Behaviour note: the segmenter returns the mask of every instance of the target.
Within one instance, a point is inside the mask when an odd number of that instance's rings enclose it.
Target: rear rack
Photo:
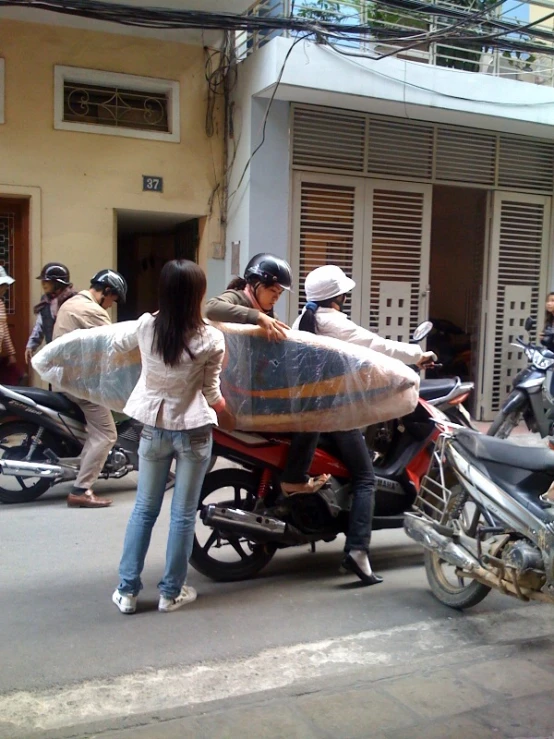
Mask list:
[[[451,515],[453,493],[447,485],[445,478],[445,453],[448,442],[452,438],[452,434],[446,432],[440,434],[436,442],[428,471],[422,479],[420,488],[413,505],[414,510],[427,519],[441,525],[446,525]]]

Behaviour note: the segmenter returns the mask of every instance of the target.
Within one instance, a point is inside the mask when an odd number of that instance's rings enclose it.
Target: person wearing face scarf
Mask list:
[[[342,310],[347,296],[356,285],[337,265],[325,265],[314,270],[307,275],[305,282],[305,292],[308,300],[302,312],[293,325],[293,329],[330,337],[369,348],[405,362],[422,367],[431,362],[434,355],[430,352],[423,352],[419,346],[385,339],[367,330],[350,320]],[[361,430],[334,432],[327,435],[335,446],[339,456],[351,473],[352,489],[352,505],[345,547],[345,556],[342,563],[344,568],[356,574],[366,586],[382,582],[382,578],[373,572],[369,558],[369,549],[374,503],[375,478],[372,459]]]
[[[25,359],[28,365],[33,355],[43,342],[48,343],[52,341],[54,326],[58,310],[65,301],[76,294],[70,281],[70,274],[68,269],[65,265],[58,262],[50,262],[43,266],[40,274],[36,279],[41,281],[43,292],[40,302],[34,308],[36,319],[35,324],[27,342],[25,353]]]

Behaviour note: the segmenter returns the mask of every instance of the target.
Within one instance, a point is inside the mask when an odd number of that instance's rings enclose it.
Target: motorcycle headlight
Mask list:
[[[537,369],[542,370],[546,370],[554,366],[554,357],[548,357],[543,355],[539,350],[535,350],[533,354],[532,360],[533,364]]]

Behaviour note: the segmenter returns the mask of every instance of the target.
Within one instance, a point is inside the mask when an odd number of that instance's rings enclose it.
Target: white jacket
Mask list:
[[[416,364],[422,358],[423,352],[420,346],[416,344],[411,344],[385,339],[359,326],[348,318],[346,314],[332,308],[320,307],[315,314],[318,328],[318,335],[326,336],[367,347],[374,351],[380,352],[408,364]],[[297,330],[302,316],[298,316],[293,325],[293,329]]]
[[[127,402],[123,412],[145,424],[171,430],[188,430],[211,424],[218,424],[215,410],[226,405],[220,390],[220,375],[225,349],[224,337],[221,331],[210,325],[206,325],[204,330],[191,339],[189,346],[196,358],[192,361],[185,351],[179,364],[173,367],[164,364],[162,357],[153,351],[154,317],[147,313],[142,316],[125,336],[113,341],[113,350],[125,352],[136,348],[140,349],[142,368],[139,380]]]

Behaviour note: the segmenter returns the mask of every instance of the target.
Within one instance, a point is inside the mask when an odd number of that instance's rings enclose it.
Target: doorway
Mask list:
[[[128,283],[128,296],[125,305],[118,307],[118,320],[133,320],[145,312],[156,311],[158,303],[158,280],[163,265],[171,259],[180,258],[198,262],[199,230],[199,219],[188,215],[131,211],[117,211],[117,259],[118,269],[125,277]]]
[[[7,319],[11,337],[16,350],[17,367],[24,374],[26,370],[26,365],[24,359],[25,348],[29,333],[30,303],[29,286],[29,201],[24,199],[8,198],[0,198],[0,263],[9,275],[13,277],[16,281],[10,288],[4,299],[6,306]]]
[[[433,190],[429,282],[430,298],[429,302],[430,318],[434,324],[433,332],[428,341],[428,348],[439,356],[443,367],[435,376],[450,377],[458,374],[462,379],[477,382],[477,374],[479,346],[480,310],[482,303],[483,272],[486,238],[487,190],[434,185]]]

